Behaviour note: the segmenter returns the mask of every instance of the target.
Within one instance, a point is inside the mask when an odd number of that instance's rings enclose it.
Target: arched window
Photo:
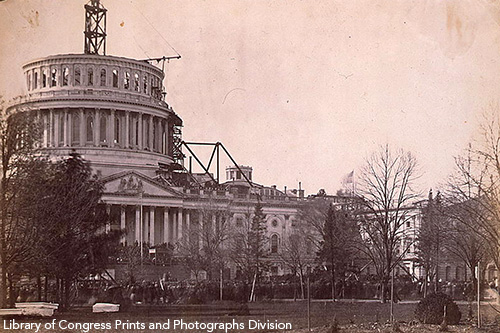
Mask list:
[[[446,281],[451,281],[451,266],[446,266],[445,271],[445,277]]]
[[[72,132],[72,136],[71,141],[72,139],[72,144],[80,141],[80,118],[78,114],[73,113],[72,116],[72,129],[71,134]],[[83,143],[80,143],[80,145],[83,145]]]
[[[93,68],[89,67],[88,70],[87,75],[88,73],[88,85],[91,86],[94,84],[94,77]]]
[[[148,84],[148,80],[146,75],[144,75],[143,82],[143,93],[147,94],[145,93],[147,93]]]
[[[74,84],[75,86],[79,86],[81,83],[81,71],[79,67],[76,67],[74,71]]]
[[[57,69],[53,68],[55,69],[52,69],[51,74],[51,82],[50,86],[53,87],[57,86]]]
[[[93,134],[94,132],[94,121],[92,116],[90,115],[88,115],[86,121],[86,133],[87,139],[86,137],[87,142],[93,142],[94,138]]]
[[[47,85],[47,69],[43,69],[42,78],[42,86],[44,89]]]
[[[129,89],[130,87],[130,74],[129,72],[125,72],[124,83],[124,89]]]
[[[37,89],[38,87],[38,72],[35,72],[34,75],[34,89]]]
[[[115,71],[114,69],[112,73],[113,75],[113,87],[117,88],[118,86],[118,72],[115,68]]]
[[[102,86],[106,86],[106,69],[102,68],[104,69],[101,69],[100,74],[100,85]]]
[[[115,119],[115,126],[114,141],[115,143],[119,143],[120,141],[120,120],[118,116],[116,116]]]
[[[68,85],[69,77],[69,68],[65,67],[63,70],[63,86],[67,86]]]
[[[271,253],[278,253],[278,251],[279,239],[277,234],[273,234],[271,237]]]
[[[138,92],[140,92],[139,75],[136,73],[135,72],[134,79],[134,90]]]
[[[100,135],[100,139],[101,143],[107,143],[107,122],[106,115],[101,114],[100,121],[100,129],[99,127]]]

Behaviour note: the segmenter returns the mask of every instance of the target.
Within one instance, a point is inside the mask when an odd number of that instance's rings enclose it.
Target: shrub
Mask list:
[[[448,296],[442,293],[434,293],[429,295],[419,302],[416,308],[415,313],[416,318],[421,322],[429,324],[441,324],[443,321],[444,308],[446,305],[446,322],[453,325],[458,324],[461,318],[461,313],[456,303]]]

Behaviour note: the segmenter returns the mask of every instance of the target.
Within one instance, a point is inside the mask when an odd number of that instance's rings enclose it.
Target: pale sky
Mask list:
[[[344,175],[361,166],[366,155],[386,143],[412,151],[418,159],[422,173],[418,186],[424,191],[440,184],[452,170],[454,156],[463,150],[474,133],[482,112],[499,101],[500,73],[500,2],[491,0],[438,1],[356,0],[335,1],[263,0],[100,0],[108,10],[107,39],[107,54],[141,59],[181,54],[182,58],[166,64],[167,101],[184,121],[183,138],[187,141],[220,141],[228,148],[237,162],[254,167],[254,181],[264,184],[295,189],[300,180],[308,195],[322,188],[333,194],[337,190]],[[25,91],[21,66],[30,60],[54,54],[83,52],[84,0],[4,0],[0,6],[0,94],[7,100]]]

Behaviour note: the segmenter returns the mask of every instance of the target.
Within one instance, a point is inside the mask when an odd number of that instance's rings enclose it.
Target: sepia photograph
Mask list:
[[[500,2],[495,0],[315,0],[0,0],[0,332],[290,332],[305,333],[432,332],[491,333],[500,331],[500,300],[498,282],[500,263]]]

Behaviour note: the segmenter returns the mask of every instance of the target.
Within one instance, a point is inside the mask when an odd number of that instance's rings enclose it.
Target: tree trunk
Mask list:
[[[1,208],[0,235],[0,258],[1,264],[0,293],[0,307],[4,308],[8,305],[6,304],[7,298],[7,271],[8,267],[7,263],[7,259],[6,228],[7,212],[6,201],[6,183],[7,171],[5,165],[5,161],[3,161],[2,179],[0,185],[1,185],[0,190],[1,194],[0,201]]]
[[[38,301],[42,301],[42,285],[41,276],[39,273],[37,276],[37,299]]]
[[[49,276],[45,275],[44,280],[44,301],[47,302],[48,300],[48,277]]]
[[[300,279],[301,293],[302,299],[305,299],[305,292],[304,283],[303,274],[304,273],[300,272]]]

